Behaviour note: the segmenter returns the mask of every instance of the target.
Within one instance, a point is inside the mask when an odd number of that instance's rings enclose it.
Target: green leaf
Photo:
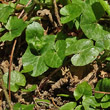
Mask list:
[[[6,23],[9,16],[13,13],[14,9],[8,5],[4,4],[6,5],[2,4],[0,4],[0,22]]]
[[[59,110],[73,110],[75,108],[76,104],[76,102],[70,102],[68,103],[64,104],[66,105],[61,106]]]
[[[23,73],[28,72],[29,72],[33,70],[36,58],[36,56],[32,54],[29,48],[27,48],[23,56],[22,55],[23,68],[22,72],[25,72]]]
[[[41,54],[45,54],[48,50],[54,49],[54,45],[56,37],[55,35],[46,35],[42,37],[42,40],[45,44],[40,51]]]
[[[33,22],[33,23],[28,25],[26,31],[26,40],[28,44],[30,47],[31,48],[37,50],[37,51],[41,49],[45,44],[41,39],[44,34],[44,30],[41,25],[37,22]]]
[[[23,62],[23,66],[24,70],[21,72],[28,72],[32,71],[31,76],[35,77],[40,75],[46,71],[48,70],[48,68],[45,63],[44,58],[44,56],[36,56],[32,54],[29,48],[28,47],[25,53],[22,57]]]
[[[16,110],[22,110],[21,105],[21,103],[16,103],[15,105],[14,103],[13,109]]]
[[[18,3],[25,5],[30,1],[28,0],[20,0],[20,2]]]
[[[84,97],[82,103],[83,107],[84,105],[85,110],[90,110],[88,109],[92,110],[92,109],[91,107],[95,108],[100,106],[100,105],[96,100],[94,96],[89,96],[91,97]],[[93,109],[93,110],[94,110],[95,109]]]
[[[8,31],[9,32],[7,32],[1,37],[0,41],[10,41],[19,36],[20,36],[27,25],[22,19],[19,19],[15,16],[11,16],[8,21],[6,25],[7,26],[5,26]]]
[[[32,86],[25,89],[21,89],[21,91],[26,92],[31,92],[35,90],[36,90],[37,86],[38,85],[32,85]]]
[[[75,109],[76,110],[84,110],[83,106],[82,105],[78,105]]]
[[[19,88],[19,86],[25,86],[26,82],[25,76],[19,72],[15,71],[12,71],[11,74],[11,82],[10,83],[11,87],[11,91],[16,92]],[[3,77],[4,83],[7,89],[8,87],[8,72],[4,74]]]
[[[103,7],[104,9],[108,14],[110,17],[110,7],[107,1],[101,0],[99,0],[99,1]]]
[[[61,66],[65,57],[65,54],[66,44],[64,40],[60,40],[56,42],[55,49],[47,51],[45,54],[45,58],[43,59],[45,59],[45,63],[50,67],[55,68],[57,68]]]
[[[35,105],[36,104],[28,104],[30,105],[25,105],[23,109],[24,110],[33,110]],[[22,105],[23,107],[23,104]]]
[[[110,33],[108,31],[104,30],[102,26],[97,23],[91,24],[93,23],[89,24],[82,24],[81,27],[86,36],[90,39],[92,39],[96,41],[101,40],[103,40],[105,36],[110,36]],[[92,31],[93,30],[95,31]]]
[[[91,47],[93,47],[93,41],[88,39],[80,39],[82,40],[78,40],[75,44],[74,42],[75,45],[72,47],[71,45],[71,50],[73,48],[75,54],[78,53],[84,52],[86,50]]]
[[[72,38],[67,38],[66,41],[66,53],[65,51],[66,56],[70,55],[74,53],[74,50],[75,44],[77,41],[76,37]]]
[[[70,97],[70,95],[66,94],[57,94],[57,96],[64,97]]]
[[[45,103],[49,104],[52,103],[48,100],[44,99],[36,99],[35,102],[38,103]]]
[[[106,78],[99,80],[96,86],[95,91],[101,91],[106,92],[110,92],[110,88],[109,90],[110,86],[110,79]],[[95,97],[97,98],[101,98],[105,95],[103,94],[95,93]]]
[[[33,110],[33,109],[35,105],[36,104],[32,104],[26,105],[20,103],[16,103],[15,105],[14,103],[13,109],[16,110]]]
[[[71,21],[79,16],[80,16],[81,12],[82,12],[82,8],[79,4],[75,3],[74,4],[73,3],[69,4],[65,6],[62,8],[61,7],[60,14],[64,16],[65,17],[61,17],[61,22],[64,24]]]
[[[90,85],[86,82],[82,82],[84,83],[79,84],[76,88],[74,92],[74,96],[76,100],[78,100],[83,96],[87,96],[85,97],[92,96],[92,89]]]
[[[104,13],[104,12],[103,8],[99,2],[95,2],[94,5],[93,3],[91,7],[88,3],[88,5],[85,5],[83,12],[83,14],[81,18],[81,22],[80,24],[81,28],[86,36],[90,39],[92,39],[96,41],[103,39],[104,37],[110,35],[108,31],[104,30],[104,28],[96,22],[101,18]]]
[[[101,102],[101,106],[102,108],[106,108],[110,107],[110,95],[106,95],[102,98]]]
[[[99,53],[99,50],[95,47],[91,47],[89,48],[88,48],[80,53],[73,55],[73,57],[71,59],[72,64],[76,66],[83,66],[88,64],[94,61],[97,57]]]
[[[31,76],[36,77],[41,75],[46,71],[48,70],[47,64],[46,66],[44,59],[44,56],[37,56],[37,58],[36,58],[34,66],[33,71],[31,75]]]
[[[71,60],[72,64],[76,66],[82,66],[86,65],[90,63],[96,59],[99,53],[99,49],[94,47],[93,45],[93,41],[88,39],[75,40],[77,39],[75,38],[67,38],[66,41],[66,55],[76,54],[71,58]]]

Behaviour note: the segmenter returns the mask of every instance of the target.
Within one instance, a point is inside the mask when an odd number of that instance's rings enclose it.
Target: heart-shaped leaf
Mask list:
[[[110,92],[110,88],[109,90],[110,86],[110,79],[106,78],[99,80],[96,86],[95,91],[101,91],[106,92]],[[95,97],[98,98],[100,98],[104,96],[104,94],[95,93]]]
[[[82,8],[79,4],[75,3],[74,4],[73,3],[69,4],[65,6],[62,8],[61,7],[60,14],[64,16],[65,17],[61,17],[61,21],[63,24],[71,21],[79,16],[80,16],[81,12],[82,12]]]
[[[92,39],[96,41],[103,39],[101,40],[103,40],[105,36],[109,36],[108,35],[110,36],[109,32],[105,30],[104,29],[102,26],[97,23],[97,21],[101,18],[104,13],[104,10],[100,3],[98,1],[94,3],[93,2],[92,7],[89,3],[87,6],[87,4],[85,5],[81,19],[81,23],[80,24],[81,28],[86,36],[90,39]]]
[[[106,95],[102,98],[101,102],[101,106],[102,108],[106,108],[110,107],[110,95]]]
[[[22,57],[23,67],[23,68],[22,72],[26,73],[24,72],[29,72],[33,70],[36,58],[36,56],[32,54],[29,48],[27,48],[27,49]]]
[[[71,59],[72,64],[76,66],[83,66],[88,64],[95,60],[99,54],[99,50],[95,47],[92,47],[88,48],[82,52],[74,55],[73,56]]]
[[[92,89],[90,85],[86,82],[82,82],[84,83],[79,84],[76,88],[74,92],[74,96],[76,100],[78,100],[83,96],[87,96],[85,97],[92,96]]]
[[[8,31],[8,32],[5,33],[0,39],[0,41],[10,41],[17,37],[21,35],[24,29],[26,28],[27,24],[21,19],[19,19],[15,16],[11,16],[8,21],[6,25],[7,26],[5,26]]]
[[[65,52],[66,56],[70,55],[74,53],[74,48],[75,44],[77,41],[76,37],[72,38],[67,38],[66,41],[66,54]]]
[[[33,71],[31,75],[31,76],[35,77],[40,75],[46,71],[48,70],[48,66],[46,65],[44,60],[44,56],[37,56],[37,58],[36,58],[34,66]]]
[[[10,83],[11,87],[11,91],[16,92],[19,88],[19,86],[25,86],[26,82],[25,76],[19,72],[15,71],[12,71],[11,74],[11,82]],[[8,87],[8,72],[4,74],[3,77],[4,83],[7,89]]]
[[[100,105],[101,104],[97,102],[94,96],[89,96],[91,97],[84,97],[82,103],[83,107],[84,105],[85,110],[90,110],[88,109],[93,110],[91,109],[95,110],[93,108],[99,107]]]
[[[55,49],[52,50],[52,49],[46,52],[45,55],[45,62],[48,66],[53,68],[57,68],[61,66],[65,57],[65,54],[66,44],[64,40],[60,40],[56,42]]]
[[[101,102],[101,106],[102,108],[106,108],[110,107],[110,95],[106,95],[102,98]]]
[[[44,58],[43,56],[36,56],[32,54],[29,48],[28,47],[25,53],[22,58],[23,62],[23,66],[24,70],[21,72],[31,72],[31,71],[33,72],[29,74],[34,77],[35,77],[40,75],[46,71],[48,70],[48,68],[45,63]]]
[[[41,49],[45,44],[41,39],[44,34],[44,31],[41,25],[37,22],[33,22],[33,23],[27,26],[26,33],[26,40],[28,44],[30,47],[30,48],[34,49],[38,50],[37,51]]]
[[[0,4],[0,22],[6,23],[9,16],[10,15],[13,13],[14,9],[8,5],[4,4]]]

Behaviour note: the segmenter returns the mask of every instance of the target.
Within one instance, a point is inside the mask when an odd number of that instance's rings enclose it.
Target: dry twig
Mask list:
[[[60,17],[58,13],[58,9],[57,5],[56,0],[53,0],[54,7],[55,13],[55,15],[59,24],[59,26],[63,26],[62,25],[60,21]]]
[[[40,91],[44,86],[45,84],[51,77],[52,76],[62,68],[60,67],[56,69],[44,80],[44,82],[40,85],[39,86],[38,90]]]
[[[14,52],[17,40],[18,39],[15,39],[13,45],[10,57],[10,61],[9,70],[9,84],[8,82],[9,86],[8,84],[9,92],[9,97],[11,101],[11,92],[10,87],[11,75],[11,69],[13,57]],[[18,19],[20,19],[24,13],[24,11],[25,13],[24,8],[18,17]],[[26,6],[27,7],[31,2],[31,0],[29,0],[29,1]]]
[[[11,101],[9,97],[6,89],[3,81],[3,76],[4,70],[3,72],[2,68],[0,68],[0,78],[1,86],[5,95],[7,101],[10,108],[10,110],[13,110],[13,108],[11,104]]]

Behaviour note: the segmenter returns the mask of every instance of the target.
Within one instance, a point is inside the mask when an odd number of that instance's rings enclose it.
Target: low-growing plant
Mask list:
[[[45,72],[50,68],[58,68],[67,62],[67,58],[69,58],[74,66],[84,66],[92,63],[95,59],[98,63],[99,60],[110,60],[110,53],[109,55],[110,49],[110,30],[105,21],[110,19],[110,7],[107,1],[101,0],[68,0],[64,2],[63,0],[58,0],[55,2],[62,4],[62,7],[59,12],[61,16],[61,25],[62,23],[61,31],[54,35],[50,34],[45,35],[43,26],[39,22],[43,18],[36,16],[32,17],[26,20],[21,19],[15,15],[15,12],[19,10],[15,7],[19,4],[23,6],[27,5],[26,6],[23,11],[24,11],[28,14],[32,10],[37,12],[38,10],[47,8],[50,9],[54,6],[52,0],[32,0],[28,5],[29,0],[18,0],[16,3],[8,2],[8,4],[0,4],[0,21],[2,24],[0,28],[1,36],[0,41],[3,42],[12,41],[18,38],[23,34],[25,38],[27,44],[27,48],[25,52],[22,56],[23,68],[20,72],[16,71],[12,71],[11,76],[11,81],[10,83],[11,87],[11,91],[16,92],[20,86],[25,86],[26,82],[26,77],[25,79],[24,73],[28,74],[33,77],[37,77],[41,75]],[[91,86],[84,82],[81,84],[79,84],[74,92],[74,96],[77,101],[82,98],[81,106],[79,104],[76,108],[77,102],[71,102],[66,104],[59,109],[64,110],[69,107],[71,110],[75,107],[75,110],[89,110],[95,109],[99,107],[104,108],[109,108],[109,95],[100,94],[98,93],[93,96]],[[99,81],[96,86],[96,90],[109,92],[108,87],[109,79],[106,78]],[[80,33],[74,36],[70,36],[65,33],[65,29],[66,25],[70,30],[74,28]],[[4,84],[8,89],[8,72],[3,75]],[[31,89],[23,90],[28,92],[36,88],[34,85]],[[103,55],[99,54],[103,52]],[[98,56],[102,56],[99,59]],[[19,103],[18,105],[22,107]],[[81,30],[81,34],[80,31],[78,31]]]
[[[104,109],[104,110],[109,108],[110,106],[110,94],[108,94],[106,93],[110,92],[109,87],[110,87],[109,82],[110,84],[110,79],[106,78],[99,80],[97,84],[96,83],[95,91],[93,91],[91,86],[86,82],[84,82],[80,84],[79,83],[75,90],[73,95],[75,99],[75,100],[76,101],[67,103],[61,107],[60,106],[60,110],[67,110],[65,109],[72,110],[97,110]]]

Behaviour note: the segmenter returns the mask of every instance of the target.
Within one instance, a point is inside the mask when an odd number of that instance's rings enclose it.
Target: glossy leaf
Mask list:
[[[6,25],[7,26],[5,26],[8,31],[8,32],[5,33],[0,39],[0,41],[10,41],[17,37],[21,35],[24,29],[26,28],[27,24],[21,19],[19,19],[15,16],[11,16],[8,21]]]
[[[44,73],[44,72],[48,70],[48,66],[46,65],[44,60],[44,56],[37,56],[37,58],[36,58],[34,66],[33,71],[31,75],[32,76],[34,77],[39,76]]]
[[[16,92],[19,88],[19,86],[25,86],[26,82],[25,76],[19,72],[15,71],[12,71],[11,74],[11,82],[10,83],[11,87],[11,91]],[[4,83],[7,89],[8,87],[8,73],[5,73],[3,76]]]
[[[93,47],[93,42],[91,40],[87,39],[76,40],[76,38],[67,38],[66,41],[67,46],[66,47],[66,54],[68,55],[80,53],[86,50],[91,47]]]
[[[72,38],[67,38],[66,41],[66,53],[65,51],[66,56],[70,55],[74,53],[74,48],[77,41],[76,37]]]
[[[45,44],[41,39],[44,34],[44,31],[41,25],[37,22],[33,22],[33,23],[28,25],[26,31],[26,40],[28,44],[30,47],[30,48],[34,49],[38,50],[37,51],[41,49]]]
[[[102,108],[106,108],[110,107],[110,95],[106,95],[102,98],[101,102],[101,106]]]
[[[78,105],[75,109],[76,110],[84,110],[83,106],[82,105]]]
[[[110,17],[110,7],[107,1],[101,0],[99,0],[99,1],[103,7],[104,9],[108,14]]]
[[[13,13],[14,9],[8,5],[4,4],[6,5],[2,4],[0,4],[0,22],[6,23],[8,18],[9,18],[9,16]]]
[[[42,56],[36,56],[32,54],[29,48],[28,48],[22,58],[23,62],[23,64],[24,70],[21,72],[28,72],[32,71],[31,76],[35,77],[40,75],[46,71],[48,70],[48,68],[45,63],[44,61],[44,57]]]
[[[79,16],[80,16],[80,15],[82,11],[82,7],[79,5],[75,3],[74,4],[70,3],[72,4],[67,5],[62,8],[61,7],[60,14],[64,16],[65,17],[61,17],[61,21],[62,23],[66,23],[70,21],[71,21]]]
[[[56,36],[54,35],[46,35],[42,37],[42,40],[45,44],[40,51],[41,54],[43,54],[47,52],[49,50],[54,49],[54,47]]]
[[[87,96],[85,97],[92,96],[92,89],[90,85],[86,82],[82,82],[84,83],[79,84],[76,88],[74,92],[74,96],[76,100],[78,100],[83,96]]]
[[[55,49],[47,51],[45,54],[45,62],[48,66],[53,68],[57,68],[61,66],[65,57],[65,53],[66,45],[65,41],[61,40],[60,42],[60,40],[56,42]]]
[[[94,61],[97,57],[99,53],[99,50],[98,49],[94,47],[89,47],[91,48],[88,48],[80,53],[73,55],[73,57],[71,59],[72,64],[76,66],[83,66],[88,64]]]
[[[73,110],[75,108],[76,104],[76,102],[70,102],[68,103],[64,104],[66,105],[61,106],[59,110]]]
[[[92,4],[92,6],[88,4],[89,5],[85,5],[85,6],[82,17],[81,18],[81,25],[80,25],[82,29],[86,36],[90,39],[92,39],[96,41],[103,39],[104,37],[110,35],[108,31],[104,30],[104,28],[100,25],[97,23],[97,19],[98,21],[102,16],[104,13],[104,12],[103,8],[99,2],[94,2],[96,3]]]
[[[33,70],[36,58],[37,58],[37,56],[33,55],[30,50],[28,47],[27,49],[22,57],[23,67],[23,68],[22,72],[26,73],[24,72],[29,72]]]
[[[95,110],[93,108],[99,107],[100,105],[101,104],[97,102],[94,96],[89,96],[91,97],[84,97],[82,103],[83,107],[84,105],[85,110]]]
[[[99,80],[96,86],[95,91],[101,91],[106,92],[110,92],[110,88],[109,90],[110,86],[110,79],[106,78]],[[101,98],[105,95],[103,94],[95,93],[95,97],[97,98]]]

